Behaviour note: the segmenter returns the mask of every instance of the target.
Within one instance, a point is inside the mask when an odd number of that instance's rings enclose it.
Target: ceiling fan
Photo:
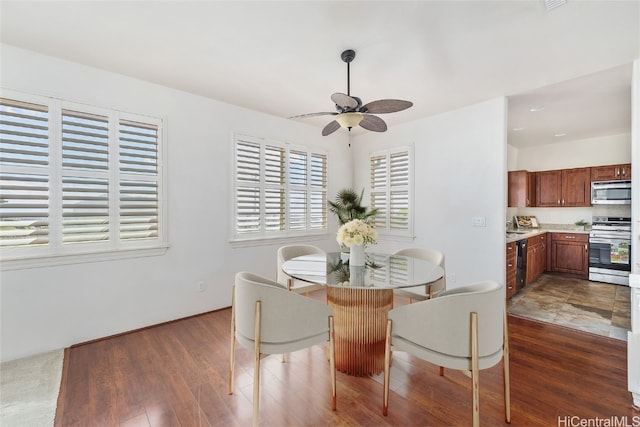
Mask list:
[[[341,55],[341,60],[347,64],[347,94],[341,93],[335,93],[331,95],[331,99],[335,104],[336,112],[320,112],[304,114],[291,117],[289,118],[300,118],[329,115],[337,117],[324,127],[322,131],[323,136],[329,135],[341,127],[346,128],[350,131],[354,127],[358,125],[367,130],[378,132],[383,132],[387,130],[386,122],[373,114],[393,113],[404,110],[412,106],[412,102],[394,99],[385,99],[373,101],[363,105],[361,99],[350,94],[350,64],[355,57],[355,50],[345,50]]]

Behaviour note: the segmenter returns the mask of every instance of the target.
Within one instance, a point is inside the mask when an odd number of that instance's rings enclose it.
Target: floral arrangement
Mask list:
[[[362,246],[372,245],[377,243],[377,232],[375,227],[360,219],[354,219],[344,224],[339,228],[336,239],[340,246],[344,246],[351,247],[355,245],[364,245]]]

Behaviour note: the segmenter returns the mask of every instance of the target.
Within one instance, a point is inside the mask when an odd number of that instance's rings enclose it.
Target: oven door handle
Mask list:
[[[626,243],[630,244],[631,241],[626,239],[620,238],[593,238],[593,237],[589,239],[589,243],[601,243],[605,244],[620,243]]]

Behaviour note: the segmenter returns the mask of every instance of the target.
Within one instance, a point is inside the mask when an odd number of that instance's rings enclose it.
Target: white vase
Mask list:
[[[364,245],[354,245],[350,247],[349,262],[349,266],[365,266],[366,257],[364,249]]]

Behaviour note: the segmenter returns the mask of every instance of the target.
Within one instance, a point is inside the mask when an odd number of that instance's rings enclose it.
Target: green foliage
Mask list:
[[[354,219],[360,219],[367,222],[369,218],[376,215],[378,211],[377,209],[369,210],[367,206],[362,206],[362,199],[364,192],[364,188],[359,196],[353,189],[346,188],[339,191],[336,197],[335,201],[328,201],[329,210],[337,216],[340,226]]]

